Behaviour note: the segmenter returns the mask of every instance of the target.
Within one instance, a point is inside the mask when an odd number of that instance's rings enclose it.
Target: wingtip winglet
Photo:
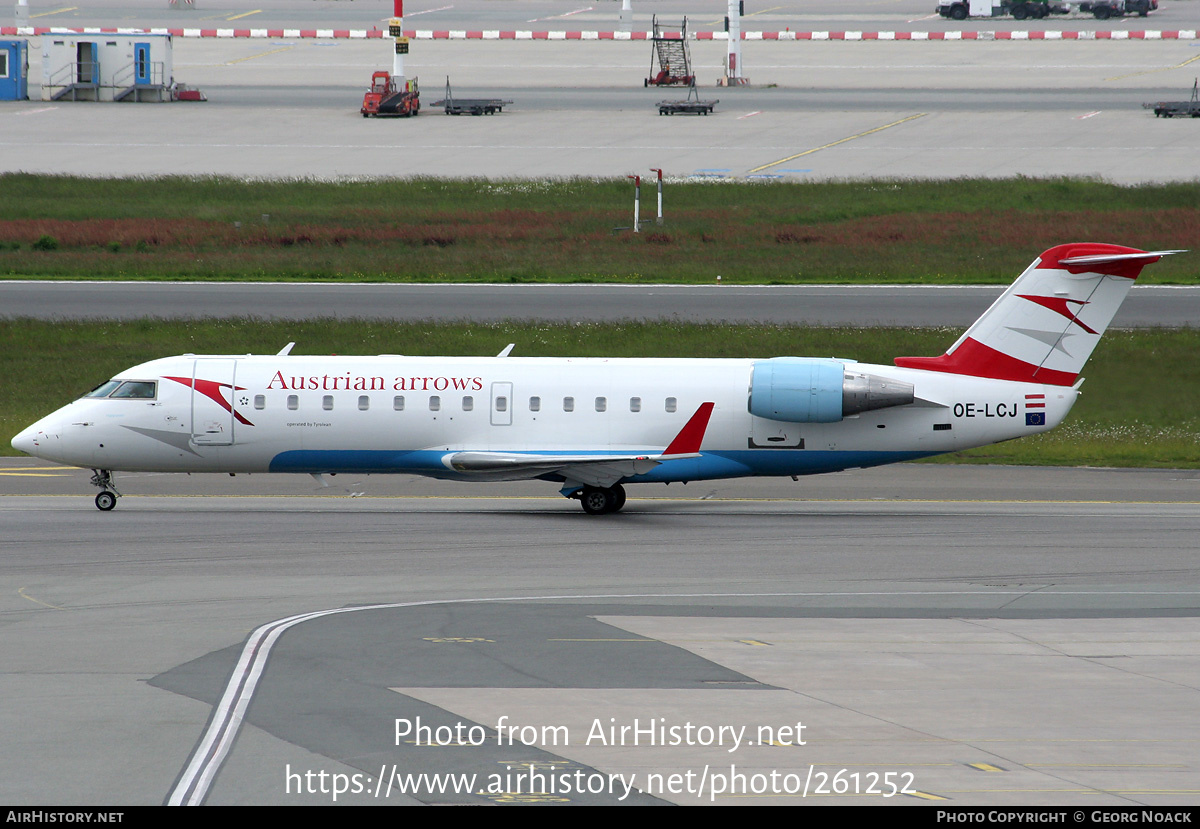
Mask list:
[[[696,411],[664,451],[662,456],[683,455],[693,455],[697,454],[703,441],[714,406],[714,402],[705,402],[700,405]]]

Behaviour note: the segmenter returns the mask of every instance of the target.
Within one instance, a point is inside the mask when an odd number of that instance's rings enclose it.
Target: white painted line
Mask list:
[[[441,7],[414,12],[405,12],[405,18],[406,18],[439,11],[448,10],[454,8],[453,4]]]

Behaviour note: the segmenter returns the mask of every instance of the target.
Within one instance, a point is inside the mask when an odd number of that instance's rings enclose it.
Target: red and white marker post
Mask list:
[[[664,224],[663,211],[663,176],[662,169],[658,168],[650,168],[651,171],[657,173],[657,213],[656,224],[660,226]]]

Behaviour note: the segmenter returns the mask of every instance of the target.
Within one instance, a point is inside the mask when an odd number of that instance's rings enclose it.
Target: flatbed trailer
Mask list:
[[[453,96],[449,79],[447,77],[445,99],[433,102],[433,106],[443,108],[445,113],[449,115],[459,115],[468,114],[477,116],[486,114],[490,115],[502,111],[504,106],[513,104],[512,100],[492,99],[460,98],[456,100]]]
[[[1200,117],[1200,103],[1193,101],[1185,101],[1181,102],[1158,102],[1151,104],[1144,104],[1144,108],[1152,108],[1156,116],[1169,118],[1176,117]]]
[[[713,112],[715,107],[719,100],[703,101],[684,100],[686,101],[660,101],[658,105],[660,115],[691,114],[707,115]]]
[[[694,81],[690,86],[688,98],[684,100],[666,101],[658,102],[659,115],[688,114],[708,115],[712,113],[719,100],[700,100]]]
[[[1171,118],[1176,117],[1187,117],[1200,118],[1200,78],[1194,84],[1190,101],[1163,101],[1143,104],[1143,108],[1152,109],[1157,117]]]

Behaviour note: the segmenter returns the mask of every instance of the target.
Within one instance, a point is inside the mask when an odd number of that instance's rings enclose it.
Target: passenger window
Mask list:
[[[598,412],[605,412],[607,407],[607,402],[605,397],[597,397],[595,400],[595,410]]]
[[[288,395],[286,403],[288,409],[293,411],[298,409],[298,395]]]
[[[564,397],[563,402],[563,408],[564,412],[573,412],[574,408],[574,397]]]
[[[403,411],[405,407],[405,398],[402,394],[394,397],[393,402],[393,409],[396,411]]]
[[[536,396],[532,396],[529,401],[529,410],[532,412],[536,412],[540,411],[540,397]]]
[[[122,383],[118,389],[111,394],[111,397],[115,399],[155,399],[156,383],[152,381],[127,381]]]
[[[507,400],[506,396],[497,396],[495,399],[496,412],[503,412],[507,411]]]
[[[429,397],[429,407],[430,411],[440,411],[440,396],[435,396]]]
[[[358,409],[361,411],[365,411],[369,410],[370,401],[369,396],[365,395],[361,395],[358,399]]]
[[[259,394],[254,396],[254,406],[256,410],[261,410],[265,408],[265,395]]]
[[[631,412],[640,412],[641,408],[641,397],[631,397],[630,400],[629,407]]]
[[[674,397],[668,397],[665,401],[665,411],[669,413],[674,413],[677,409],[677,399]]]
[[[468,412],[473,410],[473,396],[464,396],[462,399],[462,408],[464,412]]]
[[[333,396],[329,395],[324,395],[322,402],[322,408],[327,411],[333,410],[334,406],[334,400]]]

